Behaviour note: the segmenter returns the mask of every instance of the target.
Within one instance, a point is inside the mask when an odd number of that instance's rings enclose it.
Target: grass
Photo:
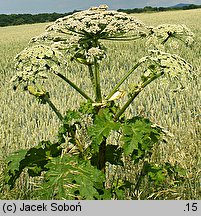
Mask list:
[[[129,109],[126,115],[141,114],[148,117],[155,122],[163,126],[172,133],[174,137],[157,149],[153,157],[153,161],[158,162],[169,162],[173,164],[178,164],[187,170],[186,178],[183,184],[176,188],[164,188],[157,192],[153,192],[147,183],[144,181],[143,189],[139,195],[139,199],[201,199],[201,164],[200,119],[201,115],[200,102],[201,95],[200,93],[201,51],[200,47],[201,41],[201,31],[200,27],[201,9],[196,10],[164,12],[147,14],[138,14],[134,15],[149,25],[157,25],[163,23],[169,23],[186,24],[196,35],[196,41],[193,49],[182,47],[177,52],[194,66],[196,76],[191,79],[185,79],[183,90],[173,91],[176,87],[171,84],[162,83],[157,81],[149,86]],[[38,104],[32,96],[19,91],[15,92],[13,91],[9,81],[15,72],[13,69],[13,60],[14,56],[27,46],[29,40],[33,37],[43,32],[46,24],[36,24],[32,25],[26,25],[0,28],[0,74],[1,78],[0,85],[0,108],[1,112],[0,117],[0,163],[0,177],[4,169],[6,156],[17,149],[29,147],[35,145],[41,140],[55,139],[59,122],[57,118],[47,106]],[[102,85],[106,92],[121,78],[123,73],[128,70],[135,64],[136,60],[143,56],[146,53],[142,47],[143,43],[134,42],[130,43],[113,42],[109,42],[108,57],[105,61],[101,69],[102,73]],[[63,114],[67,108],[76,108],[82,98],[78,95],[68,86],[54,77],[52,77],[46,86],[50,91],[52,100]],[[31,199],[31,191],[35,183],[24,174],[18,183],[16,188],[11,191],[0,186],[0,199]],[[76,82],[80,86],[88,90],[89,96],[91,87],[85,68],[81,68],[74,64],[62,73],[67,73],[69,78]],[[130,168],[128,164],[131,174],[129,178],[137,178],[137,169],[134,167]],[[133,75],[128,82],[122,88],[126,89],[135,80]],[[132,193],[128,194],[132,198]]]

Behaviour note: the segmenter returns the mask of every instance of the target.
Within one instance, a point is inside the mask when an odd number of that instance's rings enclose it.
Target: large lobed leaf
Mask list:
[[[157,143],[160,137],[161,132],[162,132],[160,128],[156,128],[152,127],[152,123],[149,120],[142,117],[134,117],[134,118],[127,120],[123,126],[123,132],[122,141],[124,142],[123,147],[125,155],[133,154],[132,155],[132,159],[136,162],[144,157],[146,153],[150,152],[152,147],[154,143]]]
[[[88,199],[86,200],[109,198],[108,196],[109,192],[104,189],[105,175],[99,170],[91,165],[89,161],[80,159],[78,156],[67,154],[61,157],[53,158],[45,167],[49,170],[45,174],[45,182],[42,186],[37,192],[41,199],[50,199],[54,196],[54,199]]]
[[[107,138],[112,130],[118,130],[120,127],[120,123],[114,121],[112,117],[112,115],[109,109],[107,108],[103,109],[105,110],[101,110],[101,111],[95,118],[94,123],[88,130],[88,134],[91,138],[92,142],[92,147],[96,153],[99,149],[99,146],[105,138]]]
[[[29,169],[28,170],[29,176],[33,176],[32,177],[41,175],[41,172],[47,170],[45,166],[49,160],[53,157],[55,157],[61,154],[61,150],[58,143],[53,144],[49,141],[41,141],[38,146],[33,147],[28,150],[20,150],[14,153],[10,156],[7,158],[8,164],[5,174],[5,182],[13,188],[16,181],[25,168]]]

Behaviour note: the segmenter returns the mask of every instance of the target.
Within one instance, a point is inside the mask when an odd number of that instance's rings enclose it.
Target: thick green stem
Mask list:
[[[85,93],[77,86],[72,82],[64,76],[62,74],[58,73],[56,75],[58,76],[66,82],[73,88],[78,92],[86,99],[91,101],[92,102],[94,101]]]
[[[96,102],[102,102],[101,90],[100,81],[99,66],[97,62],[97,59],[95,59],[94,62],[94,70],[95,86]]]
[[[60,112],[59,111],[51,101],[49,97],[49,95],[40,85],[36,84],[35,88],[34,86],[28,86],[28,88],[27,89],[30,94],[34,96],[40,100],[41,100],[41,103],[45,103],[44,102],[48,103],[48,104],[56,114],[61,121],[63,120],[63,118]]]
[[[143,177],[144,179],[147,173],[145,171],[146,166],[149,162],[151,158],[152,154],[151,154],[147,152],[144,156],[143,160],[143,164],[142,165],[141,170],[138,175],[138,177],[136,181],[135,187],[134,188],[134,192],[139,190],[141,183],[143,179]]]
[[[95,80],[93,70],[92,65],[88,65],[88,68],[91,81],[94,91],[95,91]]]
[[[118,89],[123,83],[134,71],[137,67],[141,65],[140,61],[139,63],[138,63],[129,71],[123,76],[125,77],[122,77],[122,78],[117,84],[107,97],[106,100],[110,99],[112,96]]]
[[[119,118],[125,111],[128,107],[138,95],[146,86],[156,79],[164,74],[164,72],[160,72],[162,73],[159,73],[155,75],[154,75],[144,82],[142,83],[140,87],[139,87],[134,91],[129,99],[123,107],[121,108],[119,112],[117,112],[114,118],[114,119],[116,122]]]
[[[136,183],[134,188],[134,192],[138,191],[140,187],[141,183],[143,179],[144,177],[145,179],[145,172],[144,174],[145,169],[146,161],[145,163],[145,158],[144,158],[142,167],[140,173],[138,175],[138,179],[137,177]]]
[[[46,96],[45,94],[44,99],[49,105],[58,117],[62,122],[63,118],[63,117],[59,111],[51,101],[47,95]]]
[[[105,173],[106,159],[106,139],[104,136],[104,139],[100,145],[99,150],[98,157],[98,161],[97,168]]]

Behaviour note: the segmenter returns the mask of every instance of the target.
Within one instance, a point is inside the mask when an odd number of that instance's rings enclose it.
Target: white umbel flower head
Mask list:
[[[93,47],[91,48],[90,48],[86,54],[86,56],[87,62],[92,63],[94,62],[94,59],[99,60],[100,60],[105,57],[105,52],[98,47]]]
[[[156,27],[150,27],[150,34],[147,41],[147,45],[150,47],[155,48],[162,50],[164,49],[164,44],[165,46],[166,42],[171,41],[172,43],[172,39],[178,39],[179,41],[183,41],[186,45],[190,45],[192,44],[194,40],[194,35],[192,31],[184,25],[168,24],[163,24]],[[177,46],[175,42],[169,46],[175,47],[176,46],[178,49],[178,45],[180,44],[177,44]]]
[[[61,53],[54,49],[48,46],[44,45],[36,45],[25,49],[17,55],[15,59],[16,63],[15,67],[16,69],[16,73],[14,77],[13,77],[11,81],[20,83],[23,82],[33,82],[37,79],[43,79],[48,77],[48,72],[58,73],[62,64],[64,63],[63,56]]]
[[[61,51],[66,51],[65,54],[68,54],[71,60],[76,60],[81,63],[86,65],[91,64],[95,64],[94,59],[99,60],[103,59],[106,55],[106,49],[103,44],[100,40],[124,40],[137,39],[145,36],[144,29],[148,32],[148,28],[139,20],[130,15],[125,13],[119,12],[113,10],[109,11],[107,5],[101,5],[98,7],[92,7],[87,10],[75,13],[71,15],[61,18],[57,19],[53,24],[49,25],[46,29],[46,33],[36,38],[32,39],[32,42],[37,43],[45,42],[52,47],[60,50]],[[94,55],[95,51],[96,51],[96,58]]]
[[[129,32],[132,32],[132,35],[138,35],[145,26],[141,21],[137,19],[130,15],[121,12],[113,11],[107,11],[107,5],[101,5],[98,7],[92,7],[87,10],[75,13],[69,16],[64,17],[57,20],[54,24],[49,26],[46,30],[51,31],[64,32],[68,31],[86,36],[87,35],[92,37],[95,36],[100,39],[107,39],[111,37],[119,37]]]

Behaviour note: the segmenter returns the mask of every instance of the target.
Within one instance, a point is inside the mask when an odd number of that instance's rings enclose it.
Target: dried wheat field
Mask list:
[[[160,148],[155,150],[154,156],[154,160],[158,162],[165,161],[179,165],[187,170],[185,182],[177,188],[163,188],[160,192],[153,194],[149,193],[149,189],[144,185],[145,191],[140,199],[201,199],[201,102],[201,79],[201,28],[200,24],[201,16],[201,9],[194,10],[139,14],[133,14],[147,25],[156,25],[164,23],[177,24],[186,24],[195,34],[195,42],[192,48],[181,47],[175,51],[193,65],[195,73],[191,78],[185,80],[183,84],[184,89],[175,89],[176,87],[170,83],[153,82],[142,94],[142,97],[133,104],[127,112],[128,116],[140,114],[148,117],[155,122],[168,130],[173,136],[166,144],[162,144]],[[40,105],[31,95],[18,91],[13,91],[10,81],[15,72],[14,67],[13,60],[16,55],[28,45],[29,40],[43,32],[47,24],[34,24],[28,25],[5,27],[0,27],[0,126],[0,177],[2,179],[6,156],[12,152],[21,148],[27,148],[35,145],[41,140],[55,139],[59,122],[57,118],[46,105]],[[101,69],[102,73],[102,78],[101,83],[106,93],[112,88],[109,84],[116,83],[121,77],[123,72],[129,70],[135,63],[137,59],[141,58],[145,54],[144,43],[132,42],[108,42],[108,55]],[[76,108],[82,99],[78,94],[64,83],[52,77],[46,85],[51,94],[52,100],[62,113],[69,108]],[[32,199],[31,191],[34,187],[34,182],[25,175],[18,181],[17,187],[10,191],[4,187],[0,178],[0,199]],[[75,64],[71,64],[63,73],[67,73],[68,78],[72,80],[84,89],[90,89],[90,85],[89,78],[87,78],[85,69]],[[129,83],[123,86],[125,89]],[[135,79],[132,75],[130,80]]]

